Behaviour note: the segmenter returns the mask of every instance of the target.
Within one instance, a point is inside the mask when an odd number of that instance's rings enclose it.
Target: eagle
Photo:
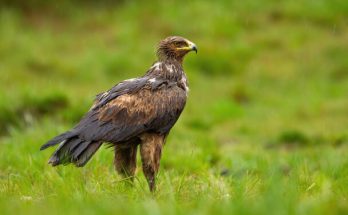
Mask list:
[[[114,162],[115,170],[124,177],[133,179],[136,168],[137,150],[139,146],[143,172],[148,183],[150,191],[154,191],[156,175],[159,169],[162,150],[167,136],[184,109],[189,90],[187,78],[183,68],[183,60],[186,54],[192,51],[197,52],[197,46],[189,40],[179,36],[170,36],[159,42],[157,49],[157,60],[142,77],[125,80],[120,82],[107,91],[97,95],[91,108],[72,129],[57,136],[50,140],[39,149],[42,150],[59,144],[47,163],[53,166],[64,165],[71,163],[78,167],[83,167],[91,158],[100,147],[104,143],[114,148]]]

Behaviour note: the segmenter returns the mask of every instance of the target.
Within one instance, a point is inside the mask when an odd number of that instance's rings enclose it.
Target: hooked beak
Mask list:
[[[193,45],[191,49],[196,52],[197,55],[198,50],[196,45],[194,45],[194,47]]]
[[[177,48],[177,50],[184,50],[189,52],[190,51],[195,51],[197,55],[198,50],[196,45],[190,41],[187,41],[188,45],[189,46],[185,47]]]
[[[189,41],[188,44],[189,42],[189,47],[191,51],[195,51],[197,55],[197,53],[198,51],[197,46],[193,43]]]

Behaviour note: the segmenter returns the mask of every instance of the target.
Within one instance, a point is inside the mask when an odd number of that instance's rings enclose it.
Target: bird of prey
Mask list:
[[[179,117],[184,108],[189,90],[186,76],[184,72],[182,63],[185,55],[191,51],[198,52],[195,44],[181,36],[170,36],[160,42],[157,49],[158,61],[154,63],[142,77],[125,80],[117,84],[109,90],[96,96],[94,103],[90,109],[75,127],[53,138],[41,146],[41,150],[59,144],[48,163],[53,166],[72,163],[79,167],[84,166],[100,147],[104,143],[114,147],[114,164],[116,171],[125,177],[133,178],[136,168],[136,158],[138,145],[140,150],[143,171],[151,191],[155,191],[155,178],[159,168],[162,149],[167,136]]]

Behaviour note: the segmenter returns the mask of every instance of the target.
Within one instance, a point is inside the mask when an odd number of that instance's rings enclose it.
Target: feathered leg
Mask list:
[[[127,147],[116,145],[115,148],[115,157],[114,164],[116,171],[120,174],[125,177],[131,177],[131,181],[132,180],[135,173],[136,167],[136,166],[137,144],[132,144],[131,146],[127,146]]]
[[[148,183],[151,192],[155,191],[155,178],[157,173],[159,169],[160,161],[161,157],[162,147],[164,143],[165,138],[163,135],[153,134],[144,134],[141,138],[142,142],[140,146],[140,151],[142,163],[143,171]]]

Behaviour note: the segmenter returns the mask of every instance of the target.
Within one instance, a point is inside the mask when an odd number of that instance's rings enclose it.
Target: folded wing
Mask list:
[[[98,97],[94,106],[73,130],[82,139],[94,141],[102,141],[114,143],[125,141],[144,132],[148,132],[167,133],[177,120],[185,105],[186,99],[186,92],[175,84],[171,84],[165,81],[155,80],[148,82],[139,88],[137,84],[136,90],[130,90],[126,93],[115,96],[111,96],[108,100],[105,98],[113,92],[109,92],[102,97]]]

